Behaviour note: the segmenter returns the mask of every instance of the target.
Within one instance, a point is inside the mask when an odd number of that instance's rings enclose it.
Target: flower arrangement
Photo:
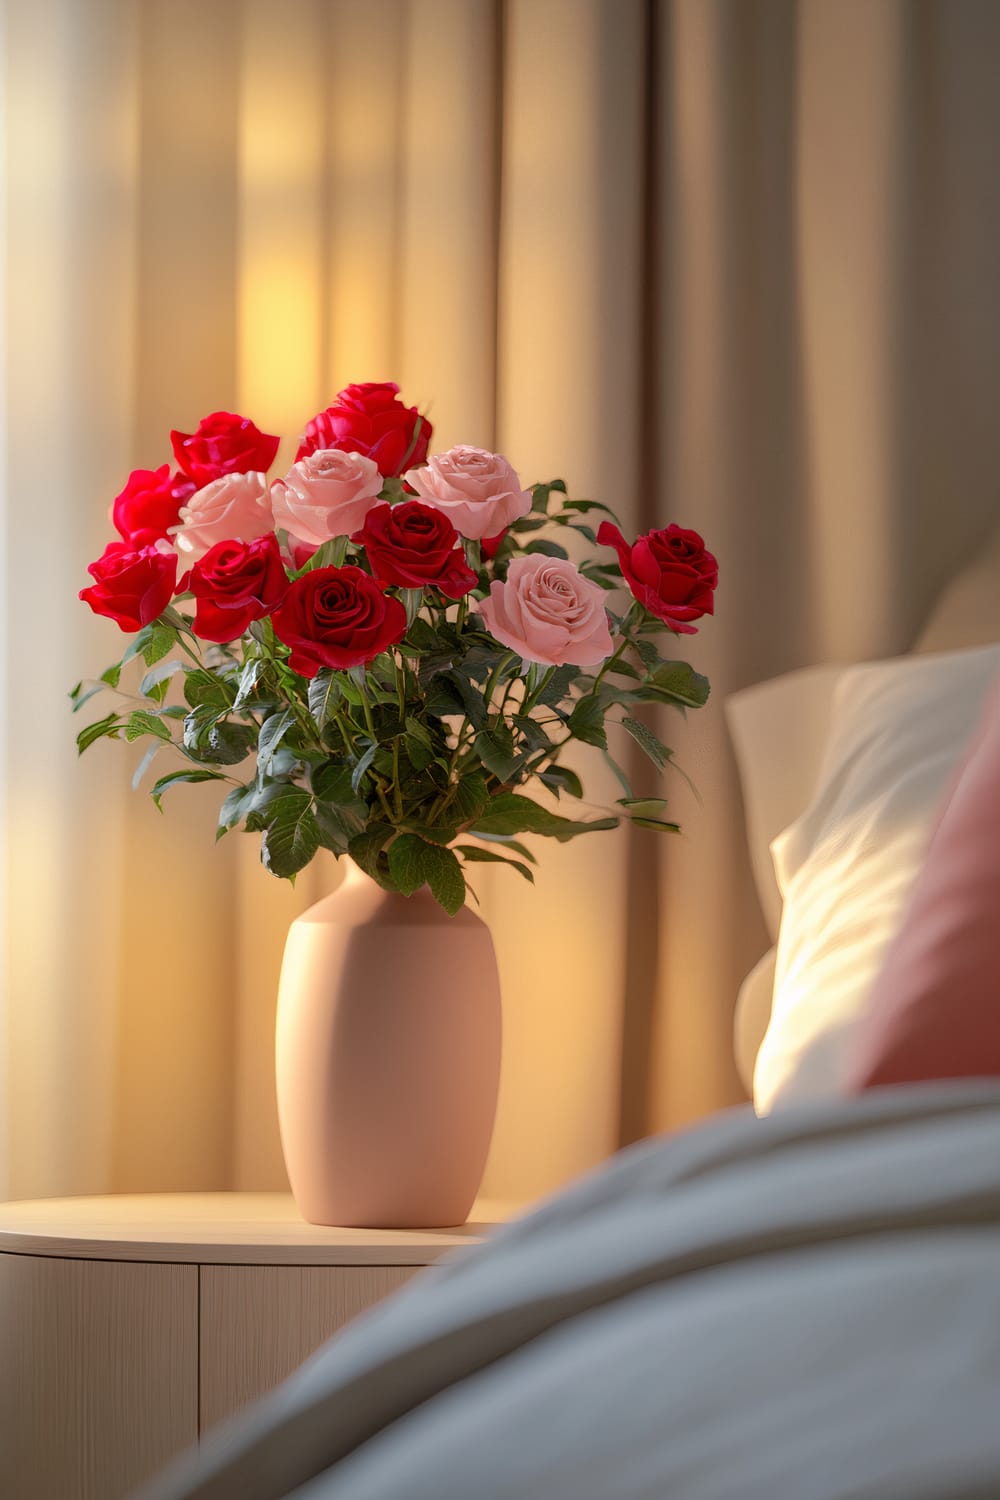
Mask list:
[[[429,456],[432,425],[388,383],[351,385],[307,425],[289,473],[268,481],[280,442],[237,414],[214,413],[191,434],[171,433],[176,466],[134,471],[110,511],[119,536],[89,568],[93,581],[79,596],[133,637],[120,661],[70,694],[76,710],[102,689],[119,695],[115,708],[77,735],[80,752],[102,738],[149,741],[132,786],[165,749],[181,759],[151,787],[155,804],[176,784],[215,781],[225,787],[216,836],[240,826],[261,836],[261,861],[276,876],[292,878],[323,848],[351,858],[385,888],[409,895],[426,884],[450,914],[466,901],[468,866],[485,861],[508,863],[530,881],[534,855],[520,840],[525,833],[565,840],[630,820],[645,829],[676,831],[660,798],[637,798],[607,744],[613,722],[662,770],[671,752],[634,712],[642,704],[702,705],[709,683],[685,663],[661,656],[661,644],[712,611],[718,564],[697,533],[672,525],[628,543],[607,506],[570,498],[562,480],[525,488],[505,457],[467,445]],[[536,783],[566,806],[585,797],[580,778],[560,758],[574,740],[602,750],[624,794],[599,817],[565,816],[527,794]],[[624,582],[633,596],[623,615],[609,609],[609,593]],[[135,692],[123,686],[134,662]]]

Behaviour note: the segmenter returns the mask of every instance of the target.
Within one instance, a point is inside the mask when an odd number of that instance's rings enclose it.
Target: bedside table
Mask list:
[[[3,1493],[15,1500],[118,1500],[211,1426],[276,1385],[329,1336],[448,1251],[477,1243],[495,1224],[513,1215],[514,1206],[480,1201],[466,1225],[456,1229],[404,1231],[323,1228],[302,1222],[288,1194],[205,1194],[44,1199],[0,1204],[0,1464]]]

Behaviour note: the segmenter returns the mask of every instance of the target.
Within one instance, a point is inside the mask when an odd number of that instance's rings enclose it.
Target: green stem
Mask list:
[[[397,690],[400,726],[405,723],[406,713],[406,696],[405,673],[399,659],[394,657],[395,674]]]
[[[613,655],[602,666],[595,679],[591,694],[595,694],[605,676],[622,657],[625,651],[631,643],[628,637],[623,636],[622,640]]]
[[[358,683],[366,725],[373,742],[377,739],[370,704],[368,697],[366,686]]]
[[[375,783],[377,795],[380,803],[386,815],[387,821],[393,823],[393,812],[385,796],[383,785],[380,779],[377,778]]]
[[[393,759],[393,791],[397,820],[402,820],[403,812],[402,797],[399,782],[399,742],[397,736],[393,741],[392,749]]]
[[[489,711],[493,693],[502,673],[511,662],[516,659],[516,654],[512,651],[506,651],[491,673],[484,690],[484,700]]]

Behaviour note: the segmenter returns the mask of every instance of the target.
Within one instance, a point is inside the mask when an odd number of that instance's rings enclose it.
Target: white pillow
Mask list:
[[[910,888],[922,861],[939,802],[973,732],[991,682],[1000,670],[1000,645],[872,663],[843,670],[834,692],[832,726],[815,794],[807,810],[775,839],[771,850],[783,903],[771,1020],[754,1069],[754,1097],[759,1113],[798,1101],[836,1095],[840,1089],[854,1033],[889,944],[901,921]]]
[[[835,689],[847,668],[842,665],[822,665],[800,669],[729,695],[724,707],[739,770],[751,862],[759,899],[772,940],[777,938],[782,904],[770,850],[772,841],[807,807],[816,787],[831,721]]]

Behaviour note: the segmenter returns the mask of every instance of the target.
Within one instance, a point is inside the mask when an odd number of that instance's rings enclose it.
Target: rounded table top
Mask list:
[[[490,1200],[478,1200],[467,1224],[452,1228],[402,1230],[325,1227],[304,1222],[288,1193],[197,1193],[95,1196],[0,1202],[0,1252],[67,1258],[180,1263],[278,1265],[426,1265],[456,1247],[477,1243],[490,1229],[516,1214],[516,1205]]]

